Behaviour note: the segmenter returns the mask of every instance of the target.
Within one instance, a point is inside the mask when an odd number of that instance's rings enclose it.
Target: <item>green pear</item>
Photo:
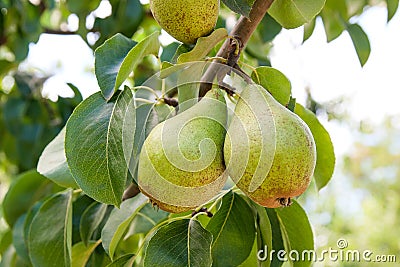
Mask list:
[[[165,31],[178,40],[187,44],[194,44],[198,38],[209,34],[214,28],[218,19],[219,9],[219,0],[150,0],[150,8],[155,19]]]
[[[223,95],[219,89],[212,89],[197,103],[190,108],[159,124],[150,132],[144,143],[140,154],[138,170],[138,184],[141,191],[150,198],[153,204],[166,211],[176,213],[192,210],[206,203],[221,190],[227,179],[223,157],[223,145],[226,133],[227,108]]]
[[[263,206],[272,208],[291,205],[290,198],[298,196],[304,192],[310,183],[316,163],[316,149],[313,137],[307,125],[295,114],[277,102],[262,86],[252,84],[245,88],[242,92],[235,108],[234,115],[228,129],[224,146],[224,157],[228,174],[241,190],[255,202]]]

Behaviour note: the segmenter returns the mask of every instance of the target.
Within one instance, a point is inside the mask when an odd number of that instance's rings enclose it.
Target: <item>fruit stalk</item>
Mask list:
[[[233,37],[239,42],[240,46],[240,51],[245,47],[250,37],[253,33],[272,4],[274,0],[256,0],[253,6],[248,18],[241,16],[233,29],[230,34]],[[228,59],[229,55],[235,52],[236,48],[237,42],[231,39],[227,39],[217,53],[216,57]],[[218,70],[218,63],[210,66],[204,75],[201,81],[212,81],[215,76],[216,76],[217,72],[222,71],[227,72],[227,68],[223,68],[223,70]],[[212,88],[212,84],[208,83],[202,83],[200,87],[200,91],[199,96],[202,97]],[[236,57],[235,62],[228,62],[233,66],[236,64],[239,57]],[[219,73],[220,77],[225,75],[228,73]],[[217,58],[215,61],[221,63]]]

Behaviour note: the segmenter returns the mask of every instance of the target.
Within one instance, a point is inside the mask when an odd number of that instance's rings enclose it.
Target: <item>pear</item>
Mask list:
[[[149,197],[154,205],[168,212],[178,213],[194,209],[207,202],[221,190],[227,179],[223,157],[223,145],[226,133],[227,108],[223,95],[219,89],[212,89],[197,103],[190,108],[159,124],[150,132],[144,143],[140,153],[138,171],[138,184],[141,192]]]
[[[219,9],[219,0],[150,0],[150,8],[155,19],[163,29],[176,39],[187,44],[194,44],[198,38],[209,34],[214,28],[218,19]]]
[[[304,192],[310,183],[316,163],[316,149],[313,137],[307,125],[295,114],[276,101],[262,86],[252,84],[245,88],[242,92],[235,108],[234,115],[228,129],[224,146],[224,157],[228,174],[241,190],[255,202],[266,207],[274,208],[291,204],[290,198],[298,196]]]

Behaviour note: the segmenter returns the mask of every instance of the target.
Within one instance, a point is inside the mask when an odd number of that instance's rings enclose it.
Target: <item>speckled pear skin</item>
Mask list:
[[[194,44],[198,38],[208,35],[214,28],[218,19],[219,9],[219,0],[150,0],[150,8],[155,19],[163,29],[176,39],[187,44]]]
[[[309,186],[316,162],[316,149],[313,137],[307,125],[295,114],[277,102],[265,89],[258,85],[252,85],[243,90],[235,108],[236,119],[232,120],[227,132],[224,149],[224,155],[228,173],[244,193],[257,203],[265,207],[273,208],[290,205],[290,198],[301,195]],[[266,174],[262,184],[253,191],[249,189],[258,161],[261,147],[267,143],[275,145],[274,151],[268,150],[267,161],[271,160],[272,164]],[[265,119],[260,117],[256,118],[252,112],[250,106],[255,99],[264,102],[264,106],[256,105],[257,109],[267,111],[261,116],[270,116],[269,122],[273,123],[272,127],[266,127],[270,132],[262,133],[267,135],[267,142],[262,143],[263,139],[259,130],[258,121]],[[239,128],[243,128],[249,138],[242,138],[238,139],[230,136],[237,134]],[[245,156],[248,161],[238,167],[237,163]],[[260,162],[261,166],[265,162]]]
[[[150,198],[153,204],[166,211],[174,213],[178,213],[191,210],[207,202],[221,190],[227,179],[223,157],[223,147],[226,131],[227,109],[223,94],[219,89],[211,89],[197,104],[173,117],[157,125],[150,133],[144,143],[140,154],[138,170],[138,184],[141,191]]]

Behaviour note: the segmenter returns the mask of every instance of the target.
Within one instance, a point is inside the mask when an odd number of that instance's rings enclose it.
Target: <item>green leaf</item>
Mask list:
[[[325,0],[316,0],[312,1],[306,0],[275,0],[267,12],[279,23],[285,28],[289,29],[294,28],[301,26],[310,21],[321,11],[325,4]]]
[[[127,254],[120,257],[106,266],[107,267],[128,267],[132,266],[132,258],[136,255],[134,254]]]
[[[256,1],[254,0],[222,0],[224,4],[228,7],[233,11],[248,18],[253,4]]]
[[[177,84],[178,88],[178,92],[179,112],[182,112],[190,108],[195,105],[198,101],[199,92],[200,86],[200,81],[204,70],[208,64],[207,62],[197,62],[193,63],[187,64],[187,67],[178,73],[178,80]]]
[[[82,242],[76,243],[72,248],[72,263],[71,267],[85,267],[90,257],[96,248],[101,242],[101,240],[96,241],[98,242],[90,242],[89,244],[85,244]]]
[[[133,220],[130,227],[129,232],[130,234],[146,233],[156,225],[160,222],[168,217],[169,213],[162,210],[158,210],[153,207],[151,203],[149,203],[141,209],[137,214],[137,215]]]
[[[12,229],[12,242],[18,256],[22,258],[25,262],[30,262],[27,245],[25,241],[25,231],[24,233],[25,227],[25,223],[27,215],[25,214],[21,216],[20,216]]]
[[[69,170],[65,155],[64,143],[65,139],[65,126],[60,132],[46,147],[43,151],[39,159],[37,170],[39,173],[61,186],[66,187],[76,188],[78,187]]]
[[[345,0],[327,0],[325,6],[322,11],[321,14],[328,42],[329,42],[337,38],[346,28],[345,22],[348,18],[348,11],[347,6]]]
[[[272,250],[273,250],[277,252],[285,249],[284,245],[279,221],[275,209],[266,208],[266,209],[271,226],[272,232]],[[264,260],[263,263],[268,262],[270,262],[270,266],[273,267],[279,267],[284,263],[277,257],[277,253],[272,254],[272,259],[270,259],[270,254],[271,248],[270,250],[269,248],[267,252],[264,247],[263,250],[263,254],[259,255]],[[266,256],[265,253],[269,253]]]
[[[388,22],[392,19],[396,12],[398,8],[399,4],[399,0],[386,0],[387,6],[388,15],[387,20]]]
[[[302,258],[303,251],[314,251],[314,245],[312,229],[308,219],[307,215],[300,205],[294,200],[290,207],[280,208],[275,210],[280,223],[281,231],[284,238],[287,242],[285,245],[286,251],[289,253],[288,258],[290,259],[297,256],[297,255],[290,256],[290,251],[297,251],[299,255],[298,262],[297,260],[293,261],[293,267],[307,266],[311,266],[312,259],[306,258],[308,257]]]
[[[314,19],[304,25],[303,42],[304,42],[309,39],[314,31],[315,27],[316,20],[314,17]]]
[[[72,216],[72,193],[71,189],[55,195],[43,203],[33,220],[30,228],[28,245],[30,256],[33,266],[43,267],[50,266],[70,266],[71,262],[71,248]]]
[[[347,26],[347,30],[352,40],[360,62],[361,66],[364,66],[368,59],[371,51],[370,43],[368,37],[362,28],[357,24],[350,24]]]
[[[99,92],[94,94],[78,105],[69,119],[66,126],[65,149],[68,165],[75,180],[80,187],[87,195],[100,202],[108,204],[120,205],[127,178],[128,166],[123,147],[123,126],[125,119],[126,113],[132,103],[131,99],[132,97],[130,90],[124,90],[115,101],[106,102]]]
[[[68,0],[66,3],[67,7],[71,12],[72,13],[83,14],[87,14],[89,13],[98,7],[101,1],[101,0],[88,1],[74,0]]]
[[[104,97],[108,100],[112,97],[115,92],[116,83],[118,72],[126,57],[130,51],[137,43],[119,33],[118,33],[106,41],[103,45],[99,46],[95,51],[95,73],[101,90]]]
[[[34,170],[32,170],[22,174],[15,178],[8,191],[4,198],[2,206],[3,206],[4,217],[9,225],[13,226],[14,224],[21,215],[27,212],[32,205],[38,200],[51,193],[53,185],[50,181],[43,176],[38,173]]]
[[[291,84],[287,77],[283,73],[276,69],[269,67],[264,66],[256,68],[252,73],[251,77],[256,83],[262,86],[280,103],[285,107],[289,102],[291,94]]]
[[[148,244],[144,259],[144,267],[206,267],[211,266],[212,261],[211,254],[211,245],[213,237],[212,237],[211,233],[204,229],[198,221],[187,219],[174,221],[158,229],[158,231],[153,235]]]
[[[212,233],[214,238],[212,246],[212,253],[213,263],[217,266],[237,266],[247,259],[251,251],[255,237],[256,228],[255,227],[254,216],[251,209],[245,200],[239,195],[230,191],[222,199],[222,204],[220,208],[207,225],[206,229]],[[225,255],[231,255],[228,257]]]
[[[314,113],[306,109],[300,104],[296,103],[295,109],[295,113],[308,125],[314,138],[316,146],[317,155],[316,166],[314,172],[314,177],[318,190],[322,189],[329,181],[332,177],[335,165],[335,159],[334,148],[329,134],[317,118]]]
[[[257,232],[257,238],[258,236],[257,245],[258,251],[269,251],[273,248],[272,233],[272,227],[269,219],[268,214],[265,208],[259,205],[254,204],[255,208],[257,212],[257,218],[256,222]],[[269,267],[271,263],[269,259],[265,261],[259,261],[261,267]],[[256,255],[262,257],[266,255],[264,254],[259,254],[261,255]]]
[[[155,32],[150,35],[134,46],[129,52],[124,59],[119,70],[116,78],[116,82],[114,87],[114,91],[118,90],[118,89],[130,74],[142,60],[146,56],[152,54],[157,56],[160,48],[160,44],[158,39],[159,35],[159,32]]]
[[[260,34],[260,36],[263,42],[271,42],[275,37],[277,35],[281,32],[282,28],[282,26],[278,23],[267,13],[263,18],[257,28]]]
[[[194,48],[189,52],[180,55],[177,60],[178,63],[182,63],[195,61],[204,59],[213,48],[220,42],[228,37],[228,34],[226,29],[224,28],[220,28],[215,30],[208,36],[199,38]]]
[[[148,199],[141,194],[140,194],[135,197],[127,200],[122,203],[120,209],[115,208],[111,213],[109,218],[104,227],[102,231],[101,238],[103,246],[106,251],[112,260],[116,249],[118,244],[124,236],[130,224],[139,211],[143,208],[146,203]]]
[[[80,224],[79,228],[80,230],[81,239],[85,245],[86,246],[87,246],[94,232],[100,224],[104,217],[106,213],[107,209],[107,205],[101,203],[95,202],[93,202],[84,212],[81,217]]]

